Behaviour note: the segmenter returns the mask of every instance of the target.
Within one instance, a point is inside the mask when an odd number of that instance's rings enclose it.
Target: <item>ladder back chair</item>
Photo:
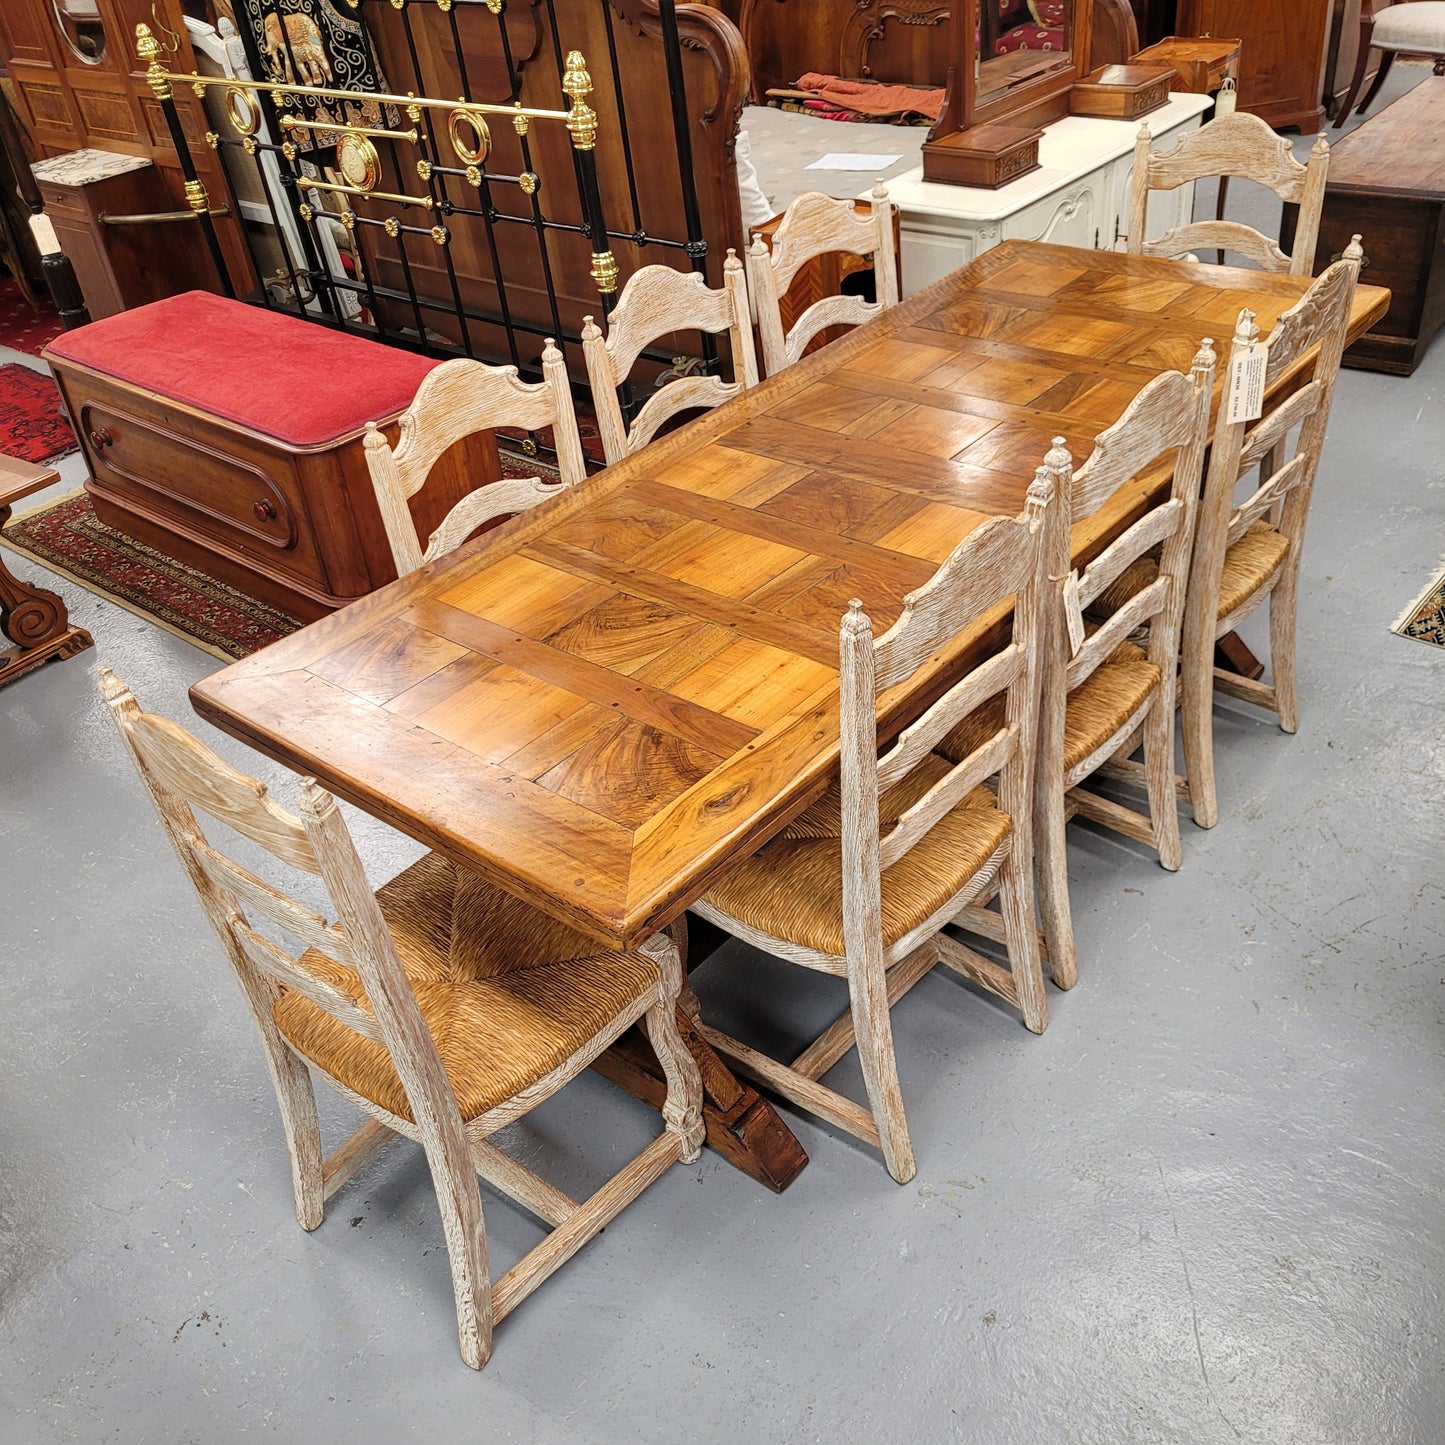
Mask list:
[[[1197,250],[1212,248],[1242,255],[1266,271],[1306,276],[1312,273],[1328,170],[1329,146],[1322,136],[1304,165],[1294,159],[1290,140],[1275,133],[1260,117],[1241,111],[1215,119],[1182,137],[1168,151],[1154,152],[1147,123],[1138,133],[1131,184],[1127,247],[1130,254],[1178,259]],[[1156,241],[1146,241],[1149,192],[1167,190],[1212,177],[1246,179],[1267,187],[1285,202],[1299,207],[1292,253],[1287,256],[1273,240],[1243,223],[1220,220],[1198,222],[1172,228]]]
[[[862,324],[899,301],[899,281],[893,233],[892,208],[886,187],[880,181],[872,189],[869,216],[859,217],[851,200],[839,200],[817,193],[807,193],[792,201],[774,235],[771,247],[756,234],[748,254],[748,284],[756,314],[766,373],[771,377],[800,359],[811,340],[829,326]],[[785,334],[780,304],[798,271],[810,260],[833,251],[874,257],[875,301],[852,295],[829,295],[807,307]]]
[[[585,480],[586,468],[564,358],[550,337],[542,352],[543,381],[534,385],[520,381],[516,366],[491,366],[469,359],[453,359],[429,372],[401,419],[397,446],[391,447],[375,423],[369,424],[364,439],[365,456],[399,576],[404,576],[459,545],[486,522],[530,508]],[[495,481],[480,487],[458,501],[423,547],[409,506],[442,454],[466,435],[503,426],[530,430],[552,429],[560,479],[549,483],[538,477]]]
[[[1181,708],[1187,791],[1196,824],[1209,828],[1218,820],[1212,732],[1212,704],[1215,691],[1277,712],[1282,730],[1293,734],[1299,726],[1295,646],[1300,561],[1308,512],[1349,327],[1353,298],[1363,257],[1358,235],[1342,256],[1278,322],[1267,342],[1262,343],[1253,312],[1241,312],[1231,351],[1232,367],[1261,345],[1265,346],[1267,388],[1319,347],[1311,379],[1257,420],[1230,422],[1223,405],[1216,426],[1198,524],[1186,604],[1181,656]],[[1268,600],[1272,686],[1214,667],[1214,644]],[[1258,468],[1260,479],[1245,501],[1236,505],[1237,486]],[[1297,434],[1291,457],[1290,435]]]
[[[889,1016],[893,1004],[940,961],[1019,1007],[1029,1028],[1042,1032],[1048,1018],[1034,918],[1030,808],[1037,705],[1037,663],[1048,483],[1036,479],[1022,516],[993,518],[961,543],[929,582],[905,599],[900,619],[878,639],[856,599],[842,619],[840,638],[840,781],[824,797],[693,905],[694,911],[731,934],[784,960],[847,980],[850,1010],[787,1065],[701,1023],[698,1028],[744,1073],[881,1151],[892,1178],[903,1184],[916,1170],[903,1106]],[[877,722],[880,696],[908,681],[931,657],[990,608],[1016,596],[1010,642],[970,671],[879,754]],[[1000,891],[1011,966],[1004,968],[940,933],[963,905],[994,888]],[[962,717],[1000,694],[1005,699],[998,726],[958,765],[942,759],[932,748]],[[870,1107],[865,1108],[818,1081],[856,1043]],[[996,774],[998,795],[982,785]]]
[[[123,683],[102,666],[100,688],[204,911],[234,969],[261,1037],[290,1151],[297,1218],[308,1232],[322,1223],[325,1201],[398,1134],[422,1143],[434,1181],[450,1258],[462,1358],[479,1369],[490,1355],[493,1327],[674,1162],[696,1159],[702,1139],[700,1077],[677,1032],[675,1009],[683,978],[675,942],[660,934],[634,953],[611,952],[506,895],[437,854],[428,854],[374,895],[336,801],[311,779],[301,780],[296,814],[275,804],[263,783],[236,771],[170,719],[145,713]],[[553,1094],[636,1021],[646,1028],[667,1076],[664,1132],[589,1199],[579,1204],[491,1143],[487,1138]],[[491,1278],[478,1174],[553,1227],[545,1239],[498,1279]],[[211,844],[196,818],[199,811],[291,868],[320,879],[337,914],[330,923]],[[311,1075],[312,1069],[371,1118],[329,1155],[323,1156]],[[257,923],[304,946],[290,952],[258,930]]]
[[[1041,639],[1041,702],[1034,799],[1034,845],[1040,916],[1052,981],[1065,990],[1077,982],[1077,958],[1069,901],[1065,827],[1075,813],[1154,849],[1163,867],[1175,872],[1182,863],[1175,785],[1176,666],[1209,424],[1215,362],[1212,342],[1204,341],[1189,375],[1167,371],[1144,388],[1118,421],[1098,437],[1090,458],[1076,473],[1060,438],[1039,473],[1049,480],[1056,500],[1048,525],[1049,588]],[[1174,469],[1168,498],[1127,529],[1081,571],[1070,571],[1070,526],[1092,516],[1124,487],[1161,465]],[[1143,784],[1149,801],[1144,814],[1085,790],[1081,784],[1112,759],[1129,759],[1142,742],[1144,761],[1127,765],[1132,781]],[[1152,552],[1160,557],[1152,579],[1090,634],[1082,612],[1136,562]],[[967,718],[938,748],[949,760],[965,756],[997,718],[996,708]],[[992,918],[974,905],[955,921],[985,933]],[[1129,639],[1143,628],[1148,634],[1143,648]]]
[[[743,265],[731,247],[724,262],[724,287],[720,290],[709,289],[702,275],[661,265],[643,267],[629,279],[609,318],[606,340],[591,316],[585,317],[581,337],[592,396],[606,459],[610,465],[648,444],[667,421],[685,411],[715,407],[759,382]],[[617,396],[643,349],[658,339],[679,331],[728,332],[732,352],[734,381],[711,375],[681,376],[656,390],[642,405],[628,428]]]

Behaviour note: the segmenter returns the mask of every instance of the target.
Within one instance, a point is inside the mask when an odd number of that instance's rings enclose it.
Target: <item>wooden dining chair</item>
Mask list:
[[[1131,182],[1127,246],[1130,254],[1174,258],[1207,248],[1242,255],[1266,271],[1306,276],[1312,273],[1329,163],[1329,145],[1321,136],[1305,165],[1294,159],[1290,141],[1252,113],[1234,112],[1183,135],[1169,150],[1155,153],[1147,123],[1138,134]],[[1156,241],[1146,240],[1149,192],[1173,189],[1210,177],[1247,179],[1270,189],[1286,203],[1299,206],[1292,252],[1287,256],[1273,240],[1243,223],[1221,220],[1203,221],[1172,228]]]
[[[675,1003],[683,983],[679,955],[671,938],[659,934],[633,953],[609,950],[512,898],[438,854],[428,854],[373,895],[337,803],[311,779],[300,781],[297,814],[276,805],[263,784],[233,769],[182,728],[164,717],[144,713],[124,683],[102,666],[100,688],[204,911],[234,969],[261,1037],[286,1132],[298,1220],[308,1232],[322,1223],[325,1201],[398,1134],[422,1143],[434,1181],[451,1264],[462,1358],[479,1369],[490,1355],[493,1327],[674,1162],[695,1160],[702,1141],[701,1080],[676,1028]],[[643,1024],[667,1079],[664,1131],[589,1199],[579,1204],[490,1142],[489,1137],[552,1095],[635,1022]],[[496,1280],[491,1277],[478,1174],[552,1227],[546,1239]],[[332,924],[212,845],[201,828],[199,812],[298,872],[319,878],[337,915]],[[355,1134],[323,1158],[311,1070],[371,1117]],[[294,952],[273,941],[277,932],[302,946]]]
[[[840,783],[693,905],[694,911],[739,939],[790,962],[847,980],[850,1010],[787,1065],[701,1022],[704,1037],[748,1074],[810,1112],[881,1150],[892,1178],[905,1183],[916,1172],[892,1041],[890,1007],[939,961],[1020,1008],[1028,1028],[1041,1033],[1048,1018],[1034,918],[1030,808],[1037,706],[1038,629],[1049,497],[1046,481],[1036,480],[1021,517],[992,519],[961,543],[929,582],[906,598],[898,621],[879,638],[856,599],[842,619],[840,639]],[[901,687],[987,610],[1016,595],[1009,642],[954,684],[879,756],[877,721],[881,695]],[[962,906],[995,887],[1001,895],[1010,967],[990,961],[940,931]],[[956,765],[932,750],[963,716],[1002,695],[999,725]],[[818,1080],[856,1043],[870,1107],[864,1108]],[[997,774],[997,796],[982,784]]]
[[[771,377],[800,359],[811,340],[829,326],[862,324],[899,302],[899,284],[891,205],[886,187],[880,182],[873,187],[868,215],[860,217],[853,201],[836,199],[817,193],[805,193],[790,204],[769,245],[755,234],[748,256],[748,283],[758,324],[766,372]],[[829,295],[808,306],[785,333],[781,304],[798,271],[813,258],[834,252],[874,257],[875,298],[872,302],[856,295]]]
[[[1253,312],[1242,311],[1231,351],[1231,369],[1262,347],[1266,353],[1265,386],[1271,387],[1318,346],[1311,379],[1257,420],[1231,422],[1223,405],[1215,431],[1197,530],[1186,603],[1181,655],[1181,710],[1187,791],[1196,824],[1207,829],[1218,821],[1211,709],[1215,691],[1277,712],[1282,730],[1293,734],[1298,728],[1298,689],[1295,652],[1300,560],[1309,508],[1344,348],[1363,254],[1358,234],[1344,253],[1279,320],[1267,342],[1262,342]],[[1231,632],[1268,600],[1272,685],[1215,667],[1215,641]],[[1258,468],[1259,480],[1242,503],[1234,502],[1239,484]]]
[[[647,445],[666,421],[683,412],[717,406],[758,383],[758,373],[742,262],[730,247],[724,263],[724,287],[713,291],[699,273],[658,265],[643,267],[630,278],[609,318],[606,340],[591,316],[585,317],[581,337],[593,401],[606,459],[611,464]],[[660,338],[682,331],[729,333],[734,379],[729,382],[716,375],[683,375],[656,389],[637,412],[629,429],[617,396],[643,349]]]
[[[364,440],[366,459],[399,576],[404,576],[462,543],[486,522],[527,509],[584,480],[587,472],[564,359],[550,337],[542,352],[543,382],[535,384],[522,383],[514,366],[490,366],[468,359],[449,360],[427,374],[401,420],[398,443],[392,448],[374,422],[368,425]],[[550,483],[538,477],[492,481],[468,494],[455,504],[423,547],[408,502],[421,491],[438,459],[463,436],[500,427],[552,429],[560,479]]]
[[[1081,816],[1154,849],[1163,867],[1176,872],[1182,861],[1175,786],[1176,666],[1206,446],[1215,369],[1213,343],[1204,341],[1189,375],[1167,371],[1144,388],[1116,423],[1099,436],[1089,460],[1076,472],[1060,437],[1041,468],[1057,499],[1048,523],[1049,590],[1042,631],[1041,702],[1034,799],[1034,843],[1039,907],[1051,977],[1060,988],[1071,988],[1079,976],[1069,897],[1065,828],[1069,816]],[[1081,570],[1070,570],[1070,527],[1089,518],[1153,469],[1173,468],[1168,498],[1137,521]],[[1081,784],[1112,759],[1128,760],[1142,744],[1143,760],[1130,769],[1147,794],[1146,814],[1086,790]],[[1150,553],[1158,556],[1150,581],[1091,632],[1082,610]],[[937,748],[950,761],[966,757],[1002,718],[996,703],[968,717]],[[989,934],[999,921],[974,904],[956,919],[961,926]],[[1143,630],[1148,634],[1143,648],[1129,639]]]

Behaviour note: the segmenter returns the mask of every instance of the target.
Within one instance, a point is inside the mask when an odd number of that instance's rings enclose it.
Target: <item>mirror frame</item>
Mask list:
[[[1068,114],[1068,94],[1073,85],[1092,69],[1090,58],[1093,0],[1072,0],[1069,63],[1046,75],[1012,89],[980,106],[977,91],[977,23],[979,8],[987,0],[955,0],[955,21],[952,28],[954,53],[944,107],[928,138],[929,143],[985,123],[1044,127]],[[966,11],[969,19],[959,24],[958,11]]]
[[[101,31],[103,43],[100,52],[94,56],[87,56],[79,47],[67,27],[67,18],[60,0],[47,0],[55,28],[68,51],[80,64],[90,67],[103,67],[113,44],[106,13],[97,5],[97,23]]]

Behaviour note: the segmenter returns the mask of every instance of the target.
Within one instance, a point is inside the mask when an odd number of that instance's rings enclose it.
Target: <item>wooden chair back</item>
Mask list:
[[[682,412],[716,406],[758,383],[758,373],[742,262],[730,248],[724,263],[724,287],[720,290],[709,289],[702,275],[661,265],[646,266],[631,276],[609,318],[606,340],[591,316],[585,317],[581,337],[594,407],[607,461],[612,464],[649,443],[666,421]],[[679,331],[728,332],[732,352],[734,380],[729,383],[718,376],[682,376],[658,389],[638,411],[629,430],[618,399],[618,388],[623,386],[643,349],[660,338]]]
[[[860,325],[899,301],[899,282],[893,235],[892,208],[886,187],[880,182],[873,187],[868,217],[859,217],[851,200],[839,200],[813,192],[798,197],[788,208],[773,237],[771,248],[755,235],[748,256],[749,289],[755,309],[766,371],[770,377],[800,359],[811,339],[831,325]],[[800,268],[814,258],[834,251],[874,257],[875,301],[852,295],[830,295],[810,305],[785,335],[780,304]]]
[[[130,690],[104,665],[99,672],[102,693],[175,850],[238,977],[275,1068],[275,1054],[286,1052],[270,1015],[282,989],[295,990],[360,1036],[385,1046],[400,1079],[429,1159],[445,1158],[463,1178],[475,1175],[456,1099],[342,815],[332,796],[309,778],[301,782],[298,815],[276,805],[262,782],[236,771],[184,729],[165,717],[143,712]],[[333,924],[262,879],[209,841],[196,817],[197,811],[222,824],[284,864],[321,879],[338,917]],[[371,1008],[363,1008],[306,966],[304,950],[315,949],[358,973]],[[252,926],[252,917],[264,918],[305,947],[290,953]],[[475,1223],[480,1228],[480,1196],[474,1191]]]
[[[1238,253],[1267,271],[1307,276],[1312,273],[1329,163],[1329,145],[1321,136],[1305,165],[1295,161],[1290,140],[1277,134],[1259,116],[1237,111],[1185,134],[1167,151],[1154,153],[1147,123],[1138,134],[1131,185],[1128,249],[1131,254],[1174,258],[1206,248]],[[1171,190],[1207,177],[1240,177],[1260,184],[1299,209],[1292,252],[1287,256],[1273,240],[1243,223],[1215,220],[1174,227],[1155,242],[1146,241],[1148,197],[1151,190]]]
[[[842,619],[840,639],[840,699],[844,928],[849,960],[869,957],[881,949],[881,873],[902,858],[947,814],[985,780],[998,774],[1000,806],[1026,827],[1031,793],[1036,717],[1039,607],[1045,578],[1045,540],[1051,488],[1042,475],[1030,487],[1026,509],[1018,518],[994,517],[962,542],[927,584],[906,598],[900,619],[879,639],[856,599]],[[878,696],[911,677],[931,656],[986,612],[1008,598],[1015,599],[1009,644],[953,685],[879,755],[877,733]],[[947,772],[880,837],[879,795],[910,775],[960,720],[1000,693],[1006,694],[1004,725]]]
[[[1253,312],[1242,310],[1231,349],[1231,372],[1262,345],[1266,352],[1265,384],[1268,389],[1318,347],[1312,378],[1257,420],[1231,422],[1223,404],[1216,425],[1190,573],[1185,648],[1212,648],[1216,635],[1233,629],[1231,620],[1216,619],[1226,552],[1257,521],[1271,514],[1296,551],[1302,543],[1311,495],[1324,443],[1335,386],[1340,369],[1363,252],[1357,234],[1339,261],[1324,272],[1295,306],[1281,316],[1268,340],[1262,343]],[[1258,467],[1261,479],[1244,502],[1235,502],[1239,482]],[[1291,455],[1290,437],[1297,434]]]
[[[428,373],[401,419],[397,445],[392,449],[375,423],[369,424],[364,440],[366,458],[399,576],[404,576],[460,544],[486,522],[527,509],[586,479],[586,467],[563,356],[549,337],[542,353],[543,382],[535,384],[522,383],[514,366],[493,367],[467,358],[448,361]],[[537,478],[509,479],[487,484],[464,497],[449,512],[423,548],[408,503],[423,487],[435,463],[457,441],[474,433],[503,426],[553,431],[560,480],[552,484]]]
[[[1149,627],[1148,660],[1172,677],[1176,665],[1206,450],[1216,363],[1212,340],[1203,340],[1189,375],[1168,371],[1148,384],[1112,426],[1098,436],[1092,455],[1076,472],[1060,437],[1044,462],[1059,497],[1049,523],[1049,603],[1042,683],[1048,727],[1040,751],[1063,753],[1064,704],[1068,695],[1100,667],[1133,632]],[[1169,499],[1150,510],[1080,571],[1070,572],[1070,535],[1073,524],[1091,517],[1122,488],[1160,467],[1173,467]],[[1123,603],[1093,635],[1084,636],[1083,613],[1135,563],[1159,548],[1158,576]]]

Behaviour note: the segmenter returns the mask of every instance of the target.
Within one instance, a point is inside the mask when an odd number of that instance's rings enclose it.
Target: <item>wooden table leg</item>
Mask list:
[[[0,559],[0,633],[14,645],[0,653],[0,684],[12,680],[52,659],[70,657],[94,645],[87,631],[70,625],[65,604],[57,594],[25,582],[14,576]],[[14,502],[53,483],[59,476],[52,470],[7,457],[0,457],[0,531],[9,522]]]
[[[740,1080],[698,1032],[688,1006],[695,1007],[688,989],[678,1013],[678,1023],[683,1040],[699,1066],[704,1088],[704,1116],[707,1143],[738,1169],[777,1194],[788,1187],[809,1161],[799,1141],[770,1103],[750,1085]],[[660,1109],[667,1089],[652,1049],[640,1029],[633,1029],[591,1065],[595,1071],[654,1108]],[[685,947],[684,960],[691,969],[724,941],[727,935],[707,922],[689,915],[690,947]],[[678,938],[681,945],[688,943],[686,936]]]

